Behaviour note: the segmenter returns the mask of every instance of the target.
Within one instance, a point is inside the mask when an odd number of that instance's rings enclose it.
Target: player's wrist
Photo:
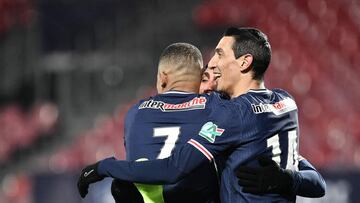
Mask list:
[[[107,170],[109,163],[115,160],[115,158],[114,157],[111,157],[104,159],[98,162],[97,168],[97,172],[99,176],[105,177],[109,177],[110,176]]]
[[[289,175],[291,175],[288,177],[291,177],[291,185],[290,183],[289,188],[292,189],[287,192],[291,195],[296,195],[298,191],[300,184],[301,186],[302,177],[300,172],[299,171],[295,171],[287,169],[288,170],[286,170]]]
[[[279,188],[279,193],[286,196],[291,196],[297,193],[294,193],[294,180],[296,177],[296,173],[294,173],[294,171],[287,169],[280,169],[281,171],[281,175],[279,183],[281,184]]]

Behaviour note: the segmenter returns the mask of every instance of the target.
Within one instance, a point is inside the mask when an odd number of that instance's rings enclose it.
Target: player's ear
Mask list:
[[[240,71],[244,73],[248,72],[251,68],[250,67],[253,61],[253,56],[250,54],[245,54],[241,56],[236,60],[240,68]]]
[[[165,89],[167,87],[168,81],[168,75],[165,71],[161,71],[159,76],[160,78],[159,77],[160,81],[160,84],[161,88]]]

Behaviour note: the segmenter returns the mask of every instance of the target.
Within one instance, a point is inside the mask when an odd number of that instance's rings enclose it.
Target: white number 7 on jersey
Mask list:
[[[161,150],[159,155],[158,155],[157,159],[162,159],[166,158],[170,156],[172,151],[175,146],[177,140],[180,134],[180,127],[164,127],[160,128],[154,128],[153,131],[154,129],[153,137],[167,137],[165,141],[164,145]]]

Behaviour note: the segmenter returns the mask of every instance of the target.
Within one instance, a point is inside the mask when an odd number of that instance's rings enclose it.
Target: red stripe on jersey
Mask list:
[[[298,155],[298,161],[301,161],[306,159],[300,155]]]
[[[220,128],[216,129],[217,132],[222,133],[224,132],[224,129],[218,129]]]
[[[196,141],[192,139],[191,139],[187,142],[192,145],[196,148],[203,154],[204,154],[209,161],[212,161],[213,157],[213,155],[202,145]]]

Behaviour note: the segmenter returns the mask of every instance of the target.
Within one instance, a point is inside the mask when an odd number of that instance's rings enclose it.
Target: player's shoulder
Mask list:
[[[283,97],[289,97],[293,99],[295,98],[290,94],[290,93],[283,89],[279,88],[275,88],[271,90],[272,92],[279,95]]]
[[[248,113],[252,114],[254,106],[274,105],[278,102],[286,101],[291,100],[291,103],[295,103],[292,96],[286,91],[282,89],[277,88],[275,89],[251,89],[249,90],[245,93],[231,100],[235,103],[234,104],[235,108],[237,109],[238,113],[243,114],[248,114]]]
[[[289,98],[294,99],[294,98],[290,93],[283,89],[277,88],[273,88],[275,89],[252,89],[247,92],[246,93],[239,96],[236,100],[241,101],[241,100],[246,102],[244,103],[250,102],[250,103],[258,101],[260,102],[263,100],[272,100],[277,99],[281,100],[285,98]]]
[[[233,119],[233,117],[239,115],[238,112],[241,109],[237,107],[237,105],[230,99],[226,98],[220,93],[215,92],[210,94],[209,93],[208,98],[209,106],[211,114],[210,115],[212,119],[216,120],[220,120],[226,122]]]
[[[132,105],[130,109],[138,109],[140,105],[141,106],[144,102],[148,101],[153,100],[155,100],[153,99],[157,96],[155,95],[147,97],[141,99],[136,103]]]
[[[136,114],[140,108],[146,104],[149,104],[151,100],[152,101],[157,100],[158,94],[157,95],[153,95],[151,96],[145,97],[139,100],[133,104],[132,104],[128,110],[128,113],[126,114]]]
[[[147,97],[149,98],[144,98],[135,103],[134,103],[128,108],[127,112],[126,117],[129,117],[133,115],[137,114],[138,111],[140,106],[146,101],[151,100],[152,97]]]
[[[204,95],[207,100],[207,101],[209,104],[209,106],[215,110],[224,109],[231,107],[231,100],[229,98],[225,97],[224,96],[224,95],[218,92],[212,92],[212,93]]]

